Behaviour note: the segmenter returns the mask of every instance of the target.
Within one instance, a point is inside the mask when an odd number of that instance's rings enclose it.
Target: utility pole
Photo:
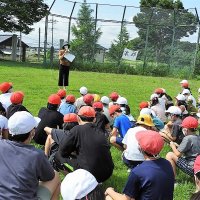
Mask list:
[[[38,50],[38,63],[40,60],[40,43],[41,33],[41,29],[39,27],[39,37]]]
[[[20,30],[19,44],[18,42],[19,46],[18,45],[19,49],[19,61],[21,62],[22,61],[21,57],[22,59],[22,33]]]
[[[47,46],[47,38],[48,24],[48,13],[45,18],[45,28],[44,43],[44,59],[43,62],[45,66],[46,64],[46,60]],[[48,11],[49,14],[53,6],[56,1],[57,0],[54,0],[50,7]]]
[[[51,29],[52,35],[52,43],[50,51],[50,64],[52,68],[53,66],[54,52],[53,40],[54,36],[54,23],[58,22],[57,21],[53,19],[53,15],[52,17],[52,20],[49,21],[49,23],[52,23]]]
[[[46,61],[47,47],[47,37],[48,23],[48,15],[46,15],[45,20],[45,31],[44,44],[44,60],[43,61],[44,65],[46,65]]]
[[[58,22],[57,21],[53,19],[53,15],[52,17],[52,21],[51,19],[48,23],[51,23],[52,24],[51,28],[52,38],[52,43],[51,41],[53,47],[54,45],[53,46],[54,33],[54,23]]]

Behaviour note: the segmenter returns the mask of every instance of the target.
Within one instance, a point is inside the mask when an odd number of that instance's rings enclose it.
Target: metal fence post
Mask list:
[[[198,26],[198,35],[196,47],[194,61],[194,72],[196,67],[197,62],[197,58],[199,50],[200,35],[200,22],[197,10],[195,7],[196,16],[197,14]]]
[[[148,41],[149,33],[149,28],[151,20],[153,16],[154,10],[154,8],[151,8],[152,11],[149,19],[146,33],[145,45],[144,54],[143,69],[142,75],[143,74],[144,76],[144,70],[146,66],[147,54]]]
[[[121,51],[122,43],[122,31],[124,24],[124,18],[126,11],[126,6],[124,6],[123,16],[122,17],[121,24],[120,37],[120,49]],[[120,69],[120,64],[122,55],[117,55],[121,58],[118,60],[118,65],[117,63],[118,67],[118,74]],[[120,51],[119,52],[120,54]]]
[[[70,14],[68,28],[68,44],[70,41],[70,37],[71,23],[72,16],[76,3],[75,1],[72,9],[72,10]]]
[[[95,17],[95,32],[94,37],[93,50],[93,61],[95,61],[95,57],[96,47],[96,33],[97,29],[96,31],[97,26],[97,22],[98,10],[98,4],[96,4],[96,8]]]
[[[47,63],[46,62],[47,56],[46,58],[47,50],[47,39],[48,25],[48,16],[56,0],[54,0],[50,7],[48,11],[48,13],[45,18],[45,29],[44,44],[44,55],[43,64],[46,65]]]
[[[173,59],[174,45],[175,38],[176,28],[176,22],[175,11],[174,9],[173,15],[174,13],[174,18],[173,29],[173,33],[171,47],[170,52],[170,56],[169,69],[169,73],[172,65]]]

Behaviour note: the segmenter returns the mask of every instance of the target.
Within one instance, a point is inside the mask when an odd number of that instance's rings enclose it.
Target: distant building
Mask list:
[[[17,37],[16,35],[0,35],[0,58],[12,59],[13,57],[13,52],[15,52],[17,54],[15,55],[18,60],[20,56],[21,58],[21,60],[24,61],[26,60],[26,48],[29,47],[27,44],[22,41],[21,42],[21,52],[20,49],[20,41]],[[13,46],[16,46],[16,51],[13,51]],[[16,41],[16,44],[13,43]],[[16,38],[18,39],[13,39]]]
[[[39,47],[35,47],[29,46],[29,48],[27,48],[26,53],[27,53],[27,57],[30,56],[38,56],[38,51],[39,53],[38,49],[39,51]],[[44,56],[44,50],[41,46],[40,48],[40,55],[43,56]]]
[[[104,47],[98,44],[97,45],[97,53],[95,54],[95,58],[96,62],[98,62],[103,63],[103,61],[104,63],[105,53],[107,49]]]

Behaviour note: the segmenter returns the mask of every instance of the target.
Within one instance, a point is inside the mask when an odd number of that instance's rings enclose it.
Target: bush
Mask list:
[[[163,63],[157,64],[153,62],[148,62],[145,67],[142,62],[138,61],[134,62],[121,61],[120,65],[118,67],[117,63],[111,62],[107,62],[101,63],[84,61],[82,62],[78,61],[74,61],[71,66],[71,70],[80,71],[86,71],[104,73],[128,74],[131,75],[142,75],[160,77],[173,77],[189,79],[193,77],[193,68],[187,66],[182,68],[178,67],[171,67],[168,65]],[[53,66],[54,69],[58,69],[58,61],[56,61]]]

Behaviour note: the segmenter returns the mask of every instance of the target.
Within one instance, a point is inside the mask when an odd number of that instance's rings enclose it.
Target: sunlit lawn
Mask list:
[[[96,93],[101,96],[108,95],[113,91],[117,91],[122,96],[126,97],[131,108],[131,112],[136,119],[139,113],[138,108],[138,104],[144,100],[148,100],[151,94],[155,88],[160,87],[165,88],[167,92],[173,97],[177,95],[180,91],[179,79],[167,78],[151,77],[127,75],[84,72],[70,71],[70,85],[67,89],[67,94],[74,94],[77,98],[79,95],[79,88],[82,86],[86,86],[89,90],[90,93]],[[57,82],[57,70],[48,69],[44,69],[35,65],[29,66],[30,64],[13,63],[0,61],[0,82],[8,81],[14,83],[14,90],[22,90],[25,94],[24,105],[31,111],[33,115],[37,115],[39,110],[42,106],[46,106],[48,96],[53,93],[56,93],[58,89]],[[110,186],[114,187],[117,191],[121,192],[122,190],[128,175],[126,167],[123,164],[121,160],[121,154],[116,149],[112,148],[111,149],[115,165],[115,169],[112,176],[104,185],[104,187]],[[194,185],[192,179],[180,172],[178,172],[178,177],[177,177],[179,184],[175,189],[174,198],[176,200],[184,200],[189,199],[189,197],[194,190]],[[190,80],[190,84],[194,96],[197,97],[197,90],[200,85],[200,81]],[[165,158],[166,152],[171,149],[166,145],[161,155]]]

